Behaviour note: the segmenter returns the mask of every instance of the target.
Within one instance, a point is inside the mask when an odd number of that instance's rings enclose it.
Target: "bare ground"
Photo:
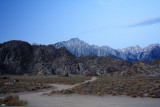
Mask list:
[[[26,96],[21,96],[21,99],[27,100],[28,102],[28,103],[27,107],[159,107],[160,103],[160,101],[159,99],[145,98],[135,98],[125,97],[111,96],[107,96],[101,97],[93,96],[75,95],[62,95],[44,96],[40,96],[24,95]]]

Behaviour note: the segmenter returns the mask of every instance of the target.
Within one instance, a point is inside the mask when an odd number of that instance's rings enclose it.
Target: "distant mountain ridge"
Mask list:
[[[55,48],[57,48],[57,49],[62,47],[66,47],[72,54],[79,57],[80,56],[109,56],[109,57],[121,59],[126,60],[133,62],[133,61],[142,60],[146,62],[148,62],[157,58],[160,57],[160,44],[154,44],[147,46],[149,47],[142,48],[137,45],[138,46],[129,47],[122,49],[114,49],[108,46],[104,46],[100,47],[95,45],[90,45],[87,43],[83,41],[78,38],[73,38],[67,41],[65,41],[59,42],[54,44]]]

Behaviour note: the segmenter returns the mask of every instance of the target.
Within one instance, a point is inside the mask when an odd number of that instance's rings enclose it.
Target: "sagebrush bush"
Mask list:
[[[151,76],[133,77],[124,77],[106,76],[101,76],[103,77],[99,77],[96,81],[91,82],[88,84],[82,84],[79,86],[72,88],[72,91],[75,93],[97,95],[98,92],[100,92],[107,95],[111,95],[116,96],[123,95],[130,96],[134,98],[139,96],[140,97],[145,97],[160,98],[160,76],[156,76],[152,77]]]
[[[103,94],[101,92],[97,92],[97,96],[101,96]]]
[[[27,101],[19,100],[19,96],[16,95],[14,96],[9,95],[9,96],[4,97],[6,98],[0,99],[0,105],[5,104],[8,106],[23,106],[27,104]]]

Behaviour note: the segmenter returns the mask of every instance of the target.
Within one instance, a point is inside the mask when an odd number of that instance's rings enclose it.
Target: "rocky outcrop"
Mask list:
[[[12,74],[21,74],[25,72],[27,72],[27,65],[29,64],[31,56],[32,48],[32,47],[29,43],[20,41],[11,41],[9,42],[3,43],[0,48],[0,61],[1,65],[4,65],[1,68],[3,72],[8,73],[12,72]]]
[[[59,61],[64,62],[69,58],[74,58],[74,56],[65,48],[55,49],[54,46],[48,45],[49,46],[41,45],[30,45],[29,43],[22,41],[8,41],[10,42],[3,43],[0,48],[0,70],[3,75],[3,73],[14,74],[25,74],[29,73],[34,74],[54,74],[56,66],[53,65],[62,66],[55,62],[58,60],[61,60]]]
[[[123,75],[131,76],[134,75],[138,75],[136,74],[141,75],[160,75],[160,68],[147,64],[143,61],[141,60],[134,62],[131,67],[126,70],[126,71],[120,73]]]
[[[79,59],[78,57],[79,63],[80,61],[83,65],[83,69],[85,70],[86,73],[86,71],[91,72],[95,72],[98,74],[96,75],[105,74],[112,74],[116,72],[120,72],[125,70],[129,67],[130,67],[132,63],[131,63],[127,61],[122,60],[108,57],[84,57],[82,58],[81,56]]]

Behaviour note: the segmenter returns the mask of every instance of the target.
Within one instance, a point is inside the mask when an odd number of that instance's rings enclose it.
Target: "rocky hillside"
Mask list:
[[[138,61],[132,63],[132,66],[125,71],[122,72],[123,75],[137,75],[135,74],[142,75],[144,74],[149,75],[160,75],[160,68],[152,65],[147,64],[143,61],[142,60],[138,60]]]
[[[151,66],[160,67],[160,58],[158,58],[154,60],[149,63]]]
[[[0,50],[0,71],[3,75],[3,73],[14,74],[25,74],[29,73],[34,74],[40,73],[43,74],[54,74],[55,70],[54,69],[54,62],[55,64],[57,60],[65,61],[64,62],[68,59],[70,60],[73,56],[74,59],[74,56],[65,48],[55,49],[54,46],[48,45],[49,46],[41,45],[30,45],[29,43],[22,41],[10,41],[2,44],[1,43]],[[59,66],[61,66],[60,64]]]
[[[80,57],[76,57],[73,55],[64,47],[57,49],[52,45],[40,45],[34,44],[32,45],[26,42],[22,41],[11,41],[0,44],[0,74],[20,74],[51,75],[59,75],[68,73],[71,74],[92,75],[126,75],[147,74],[159,74],[160,70],[160,68],[150,65],[149,65],[144,62],[139,61],[134,63],[129,62],[126,60],[122,60],[114,58],[108,57],[86,56]]]
[[[78,39],[78,38],[74,38],[67,41],[59,42],[55,44],[54,43],[55,48],[66,47],[73,55],[78,56],[108,56],[113,58],[117,58],[130,61],[133,62],[139,60],[144,60],[142,61],[148,62],[157,58],[160,57],[160,44],[156,44],[152,45],[149,46],[144,48],[140,48],[139,46],[132,47],[128,47],[123,49],[118,49],[118,50],[111,48],[107,46],[103,46],[101,47],[93,45],[90,45],[81,40]]]

